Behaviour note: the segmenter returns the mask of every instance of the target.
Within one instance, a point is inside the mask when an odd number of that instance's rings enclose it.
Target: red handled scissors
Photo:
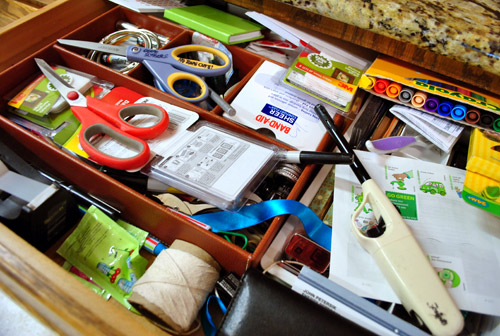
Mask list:
[[[149,70],[154,77],[156,83],[160,84],[159,88],[179,98],[192,103],[196,103],[206,99],[209,93],[209,90],[206,84],[200,76],[211,77],[225,74],[231,68],[231,60],[225,53],[215,48],[201,45],[192,44],[161,50],[151,49],[135,46],[119,46],[86,41],[59,39],[58,42],[62,44],[87,49],[94,50],[111,54],[126,56],[129,61],[140,62]],[[196,83],[200,89],[200,93],[194,96],[187,96],[177,91],[173,84],[180,80],[187,80]],[[220,65],[214,64],[182,57],[184,55],[191,52],[204,52],[209,53],[217,57],[223,63]]]
[[[112,105],[91,97],[86,97],[70,85],[49,66],[44,60],[35,58],[36,63],[46,77],[71,107],[72,111],[81,123],[81,130],[79,135],[80,145],[90,158],[101,164],[114,168],[126,170],[138,169],[147,163],[150,158],[150,150],[148,144],[143,140],[153,138],[164,132],[168,126],[169,120],[167,112],[159,106],[151,104],[131,104],[123,106]],[[114,156],[104,152],[92,144],[91,138],[102,134],[107,135],[122,146],[127,148],[133,155],[122,157]],[[136,126],[126,121],[132,117],[142,117],[149,119],[154,119],[154,124],[146,127]]]

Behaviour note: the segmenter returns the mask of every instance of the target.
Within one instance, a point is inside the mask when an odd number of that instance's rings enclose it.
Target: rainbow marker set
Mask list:
[[[500,132],[500,101],[492,96],[478,93],[443,80],[423,70],[418,70],[409,64],[387,57],[382,56],[376,59],[360,80],[359,87],[374,94],[394,101],[400,104],[407,105],[425,112],[434,113],[438,116],[471,126]]]

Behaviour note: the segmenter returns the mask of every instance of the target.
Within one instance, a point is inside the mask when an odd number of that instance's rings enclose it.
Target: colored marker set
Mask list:
[[[416,68],[412,65],[386,56],[379,56],[366,71],[360,80],[359,87],[383,98],[403,104],[409,105],[414,108],[462,123],[471,126],[500,132],[500,99],[487,94],[474,92],[467,88],[461,87],[438,77],[434,74],[423,69]]]
[[[475,125],[487,129],[492,129],[500,133],[500,116],[477,109],[458,102],[435,95],[383,78],[378,78],[365,76],[360,86],[377,94],[385,96],[404,104],[408,104],[415,108],[422,109],[428,112],[435,113],[443,117],[449,117],[456,121],[463,121],[470,125]],[[423,79],[419,79],[419,81],[428,81]]]

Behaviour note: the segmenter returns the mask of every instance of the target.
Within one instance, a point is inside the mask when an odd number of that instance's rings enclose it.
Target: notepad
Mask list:
[[[261,30],[263,26],[240,17],[206,5],[198,5],[179,8],[174,8],[165,10],[164,15],[165,18],[185,26],[227,44],[235,44],[255,40],[263,37]]]

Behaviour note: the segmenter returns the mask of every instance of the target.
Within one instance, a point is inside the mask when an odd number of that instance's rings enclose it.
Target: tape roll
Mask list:
[[[195,320],[208,295],[213,289],[219,277],[220,266],[207,252],[195,245],[181,240],[177,240],[167,249],[162,251],[140,279],[135,284],[132,289],[132,293],[128,300],[136,309],[155,322],[161,325],[165,325],[178,332],[184,332],[189,331]]]

